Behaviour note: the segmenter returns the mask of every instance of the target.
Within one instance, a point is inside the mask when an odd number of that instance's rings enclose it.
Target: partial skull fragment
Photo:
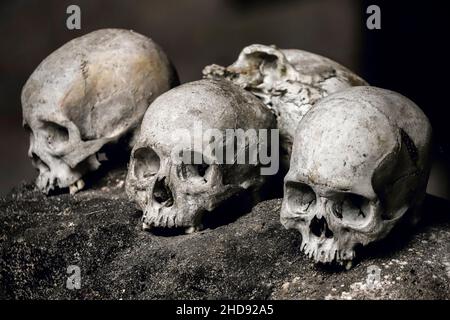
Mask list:
[[[286,228],[298,230],[302,236],[302,251],[317,262],[328,263],[335,261],[350,267],[355,255],[355,248],[383,239],[401,221],[417,221],[421,204],[424,197],[429,175],[431,128],[427,117],[413,102],[398,93],[378,88],[361,86],[352,88],[330,95],[319,102],[301,121],[296,132],[291,160],[290,170],[285,178],[284,195],[281,212],[281,222]]]
[[[178,84],[177,74],[162,49],[150,39],[132,31],[117,29],[103,29],[88,34],[68,42],[45,59],[36,69],[26,83],[22,91],[23,124],[30,134],[30,145],[28,154],[39,173],[36,183],[37,187],[45,193],[58,188],[68,188],[72,194],[84,187],[83,175],[96,169],[100,166],[98,155],[105,146],[113,148],[123,144],[127,150],[115,150],[119,152],[129,152],[134,141],[133,137],[138,132],[140,123],[148,106],[156,97]]]
[[[293,49],[279,49],[274,46],[256,44],[243,48],[236,62],[227,67],[215,65],[206,66],[203,71],[204,77],[214,79],[227,79],[258,96],[277,116],[277,125],[280,131],[280,140],[282,155],[282,161],[285,167],[289,167],[289,159],[296,127],[302,118],[318,100],[332,93],[354,86],[368,85],[364,80],[343,66],[325,57],[305,51]]]

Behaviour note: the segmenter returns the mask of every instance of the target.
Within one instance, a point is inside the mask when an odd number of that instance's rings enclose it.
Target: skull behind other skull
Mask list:
[[[281,159],[286,169],[288,167],[295,131],[299,122],[318,100],[328,95],[353,86],[368,85],[364,80],[343,66],[325,57],[305,51],[294,49],[279,49],[273,46],[254,44],[243,49],[236,62],[226,68],[216,65],[211,65],[204,68],[203,73],[206,78],[221,79],[227,79],[258,96],[277,116],[277,126],[280,131],[280,142],[282,149]]]
[[[85,186],[82,177],[87,173],[95,170],[101,165],[96,155],[103,147],[113,145],[120,141],[127,147],[132,147],[133,135],[138,131],[140,122],[149,104],[158,96],[178,83],[177,75],[163,51],[151,39],[131,31],[116,29],[106,29],[93,32],[69,42],[54,52],[41,63],[29,78],[22,91],[22,104],[24,125],[30,132],[30,143],[29,154],[33,164],[40,172],[35,185],[46,194],[57,187],[64,188],[69,187],[72,194]]]
[[[297,128],[289,172],[285,178],[284,196],[281,213],[281,222],[285,227],[299,230],[302,236],[302,251],[317,262],[328,263],[335,261],[350,266],[355,254],[355,247],[383,239],[397,223],[407,218],[417,219],[419,207],[424,197],[429,173],[429,155],[431,128],[427,118],[413,102],[397,93],[373,87],[354,87],[329,96],[320,101],[302,120]]]
[[[257,192],[265,179],[260,173],[260,164],[234,164],[224,163],[215,158],[215,153],[204,154],[212,142],[209,136],[204,133],[209,129],[225,135],[226,129],[269,129],[275,127],[275,116],[253,95],[227,81],[202,80],[182,85],[167,92],[159,97],[151,104],[144,117],[137,142],[132,151],[126,183],[126,192],[143,211],[143,229],[150,229],[155,227],[184,228],[188,232],[200,229],[204,213],[213,211],[225,201],[246,191]],[[180,152],[191,157],[200,156],[204,161],[192,164],[174,159]],[[227,139],[223,147],[233,144],[234,140]],[[200,123],[203,131],[199,132],[194,129]],[[200,143],[192,143],[188,136]]]

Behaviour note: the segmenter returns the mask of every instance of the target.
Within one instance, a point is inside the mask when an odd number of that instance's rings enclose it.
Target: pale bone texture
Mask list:
[[[68,188],[72,194],[84,187],[83,175],[96,170],[100,165],[98,154],[106,146],[112,150],[119,146],[124,148],[114,152],[130,152],[133,142],[133,135],[139,131],[139,125],[148,106],[155,98],[178,83],[178,78],[175,71],[162,49],[150,39],[132,31],[117,29],[102,29],[72,40],[55,51],[41,63],[29,78],[22,91],[22,106],[24,127],[30,131],[30,139],[29,156],[39,172],[36,182],[37,187],[45,193],[58,188]]]
[[[343,66],[329,59],[313,53],[295,49],[282,49],[272,46],[253,44],[243,49],[236,62],[227,67],[215,65],[206,66],[203,71],[204,78],[221,79],[227,79],[258,96],[277,116],[277,125],[280,131],[281,161],[285,167],[289,167],[289,159],[296,127],[302,118],[318,100],[332,93],[354,86],[368,85],[364,80]]]
[[[382,239],[401,221],[414,222],[418,219],[420,206],[424,197],[429,173],[429,156],[431,129],[428,119],[414,103],[398,93],[374,87],[361,86],[348,89],[324,98],[302,119],[296,131],[290,169],[285,179],[284,196],[281,212],[281,222],[286,228],[297,229],[302,234],[302,251],[317,262],[328,263],[335,261],[350,267],[355,255],[355,248]]]
[[[212,128],[225,135],[225,129],[269,129],[277,127],[274,115],[252,94],[227,81],[201,80],[182,85],[171,90],[160,96],[151,104],[144,117],[137,142],[132,151],[126,182],[126,192],[143,212],[143,229],[166,228],[183,228],[188,233],[202,229],[203,215],[208,212],[212,212],[224,202],[232,197],[238,197],[247,191],[256,194],[266,179],[260,173],[260,163],[252,164],[225,164],[214,158],[214,154],[202,155],[209,159],[207,163],[195,164],[181,163],[173,158],[180,150],[185,155],[200,155],[212,144],[205,132]],[[203,132],[196,132],[193,128],[201,122]],[[200,142],[196,144],[184,138],[188,135]],[[234,141],[228,139],[223,145],[225,149]]]

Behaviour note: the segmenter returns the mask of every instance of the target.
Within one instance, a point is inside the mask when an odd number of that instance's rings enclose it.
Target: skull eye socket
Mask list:
[[[287,202],[291,210],[299,214],[303,214],[307,213],[310,209],[316,202],[316,195],[312,188],[307,185],[302,183],[292,182],[286,182],[286,188]]]
[[[182,164],[181,169],[181,174],[182,178],[187,179],[194,177],[204,177],[209,167],[209,165],[205,164],[200,164],[195,165],[189,164]]]
[[[353,194],[346,194],[343,199],[338,201],[334,202],[331,209],[334,215],[344,223],[347,225],[355,227],[359,227],[366,224],[369,219],[370,208],[369,207],[369,201],[365,198],[361,196]]]
[[[179,175],[181,179],[186,180],[193,178],[202,178],[207,183],[207,177],[210,170],[210,166],[203,160],[205,159],[203,155],[199,153],[192,151],[183,151],[183,160],[179,168]]]
[[[68,140],[69,142],[69,133],[67,128],[53,122],[45,121],[42,125],[42,129],[45,134],[45,138],[49,147],[56,149],[57,149],[63,146]]]
[[[151,148],[144,147],[142,148],[138,148],[134,153],[134,172],[135,176],[139,179],[146,179],[151,177],[155,175],[159,171],[160,165],[160,159],[157,153]]]

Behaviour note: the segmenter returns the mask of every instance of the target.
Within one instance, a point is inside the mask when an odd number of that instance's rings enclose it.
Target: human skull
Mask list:
[[[243,49],[236,62],[226,68],[216,65],[211,65],[204,68],[203,73],[206,78],[221,79],[227,79],[258,96],[277,116],[277,126],[280,132],[281,157],[285,167],[289,167],[289,159],[296,127],[302,118],[318,100],[332,93],[354,86],[368,85],[365,81],[343,66],[325,57],[305,51],[293,49],[279,49],[273,46],[254,44]]]
[[[260,162],[242,164],[227,162],[219,158],[219,151],[232,147],[236,140],[228,138],[226,131],[231,129],[254,130],[275,128],[275,117],[255,96],[227,81],[201,80],[179,86],[158,97],[149,107],[143,119],[140,135],[131,153],[131,158],[126,181],[126,190],[128,195],[143,210],[143,229],[150,229],[157,227],[170,227],[185,228],[186,233],[201,229],[203,214],[219,207],[221,203],[233,196],[238,196],[246,190],[257,193],[265,179],[260,173]],[[247,144],[238,150],[251,149],[256,141],[249,139]],[[215,142],[220,142],[218,147],[213,146]],[[192,162],[195,157],[200,160]]]
[[[296,132],[291,160],[290,170],[285,178],[284,195],[281,212],[281,222],[286,228],[297,229],[302,235],[302,251],[317,262],[328,263],[335,261],[350,267],[357,246],[364,246],[385,237],[395,225],[409,217],[417,218],[418,209],[424,197],[429,173],[429,156],[431,128],[427,118],[413,102],[397,93],[379,88],[362,86],[352,88],[330,95],[319,102],[301,121]]]
[[[104,146],[114,145],[119,141],[125,145],[132,144],[133,134],[138,131],[140,122],[148,106],[156,97],[177,84],[177,76],[163,50],[150,39],[132,31],[116,29],[103,29],[88,34],[70,41],[54,52],[41,63],[29,78],[22,91],[23,124],[30,132],[30,145],[28,153],[39,173],[36,184],[39,189],[46,193],[56,188],[68,188],[72,194],[85,186],[82,177],[88,172],[96,170],[100,165],[97,154]]]

